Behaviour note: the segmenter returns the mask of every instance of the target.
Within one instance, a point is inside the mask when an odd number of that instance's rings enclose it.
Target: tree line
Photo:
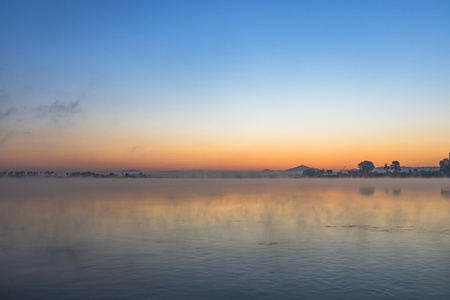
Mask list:
[[[344,171],[334,172],[331,170],[308,168],[302,172],[302,177],[387,177],[398,177],[402,178],[411,177],[424,177],[428,178],[435,177],[450,177],[450,152],[449,154],[449,158],[442,159],[439,163],[439,171],[410,169],[407,172],[401,171],[401,166],[400,162],[396,160],[391,162],[391,164],[384,163],[384,172],[379,172],[375,171],[375,166],[372,161],[362,161],[357,165],[358,169]],[[108,174],[91,172],[69,172],[64,175],[68,177],[110,178],[118,177],[133,178],[151,178],[151,174],[145,174],[141,172],[137,173],[127,173],[117,174],[112,172]],[[59,177],[60,175],[53,171],[0,171],[0,177],[13,177],[17,178],[30,177]],[[299,178],[299,174],[295,176]]]
[[[319,170],[311,168],[304,170],[302,176],[305,177],[398,177],[402,178],[413,177],[424,177],[428,178],[433,177],[450,177],[450,153],[448,158],[442,159],[439,163],[439,171],[429,171],[413,169],[406,172],[401,172],[401,166],[399,160],[392,161],[389,166],[386,162],[383,168],[385,172],[374,172],[375,166],[372,161],[368,161],[366,160],[361,162],[357,165],[358,169],[349,170],[344,173],[343,171],[339,171],[334,175],[331,170]]]
[[[69,172],[65,173],[65,177],[101,178],[113,178],[117,177],[134,178],[144,178],[151,177],[151,175],[144,174],[141,172],[137,174],[133,173],[123,173],[119,175],[111,172],[107,174],[87,171],[85,172]],[[38,171],[0,171],[0,178],[3,177],[21,178],[28,177],[64,177],[64,175],[59,174],[53,171],[44,171],[46,172]]]

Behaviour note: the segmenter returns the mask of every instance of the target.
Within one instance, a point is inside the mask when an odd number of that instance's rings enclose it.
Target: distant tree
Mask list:
[[[401,169],[400,164],[398,161],[392,161],[391,168],[393,171],[397,173],[398,171],[399,173]]]
[[[26,174],[25,171],[15,171],[14,176],[17,177],[25,177]]]
[[[305,169],[302,173],[302,176],[305,177],[316,177],[317,175],[316,170],[312,168],[307,168],[309,169]]]
[[[360,173],[363,175],[367,175],[371,173],[374,169],[375,168],[374,164],[370,161],[363,161],[358,164],[358,168],[360,169]]]
[[[361,171],[355,170],[348,170],[347,173],[350,177],[357,177],[361,175]]]
[[[441,172],[447,176],[450,176],[450,160],[446,158],[439,162],[440,170]]]
[[[326,171],[326,174],[329,176],[331,176],[333,173],[334,172],[330,169]]]
[[[386,172],[387,174],[390,168],[388,164],[386,163],[385,162],[384,169]]]

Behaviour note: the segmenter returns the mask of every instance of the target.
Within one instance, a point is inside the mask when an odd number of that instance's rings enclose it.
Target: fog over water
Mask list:
[[[0,179],[0,299],[29,299],[68,298],[108,299],[277,298],[293,299],[300,298],[410,298],[433,297],[440,300],[450,296],[450,179],[152,179],[42,179]]]

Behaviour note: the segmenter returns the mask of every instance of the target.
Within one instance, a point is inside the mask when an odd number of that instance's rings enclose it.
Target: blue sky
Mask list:
[[[179,167],[231,168],[288,167],[302,163],[333,167],[362,159],[370,159],[377,163],[393,159],[421,165],[435,163],[450,150],[450,139],[442,141],[450,126],[447,116],[450,109],[450,2],[446,1],[0,1],[0,8],[0,114],[0,147],[6,155],[0,166],[13,167],[25,161],[39,169],[36,158],[56,167],[127,165],[152,169],[167,169]],[[333,160],[321,158],[328,151],[335,152]],[[100,149],[116,149],[111,157]],[[91,153],[84,149],[88,144],[97,149]],[[390,144],[390,150],[380,149],[379,144]],[[26,147],[41,150],[26,152]],[[255,151],[261,152],[252,160]]]

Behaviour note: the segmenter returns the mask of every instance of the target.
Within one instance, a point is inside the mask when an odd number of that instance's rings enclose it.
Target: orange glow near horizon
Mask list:
[[[365,160],[372,161],[376,167],[382,167],[386,163],[390,164],[394,160],[398,160],[402,166],[420,167],[425,166],[438,166],[440,160],[447,157],[450,149],[450,141],[427,136],[425,132],[414,132],[421,139],[413,138],[413,134],[406,134],[398,138],[391,137],[384,138],[382,134],[374,135],[369,137],[363,133],[349,133],[346,137],[330,136],[326,133],[315,136],[310,132],[301,132],[297,134],[298,138],[294,139],[287,133],[277,135],[269,131],[267,136],[248,133],[233,135],[229,133],[220,134],[191,132],[185,129],[179,132],[165,131],[150,134],[143,129],[137,130],[125,127],[112,130],[99,127],[67,132],[43,130],[30,137],[26,136],[12,140],[2,147],[2,157],[0,161],[0,170],[8,169],[63,170],[110,170],[135,169],[146,171],[193,169],[261,171],[265,169],[285,170],[301,165],[319,168],[338,170],[357,168],[358,163]]]
[[[154,146],[150,144],[143,144],[133,147],[123,145],[127,143],[107,143],[106,147],[103,140],[92,140],[81,143],[57,144],[46,147],[44,142],[36,144],[31,147],[22,147],[20,144],[4,149],[2,169],[29,169],[88,170],[101,170],[138,169],[147,171],[193,169],[260,171],[264,169],[284,170],[301,165],[320,168],[337,170],[357,168],[357,164],[364,160],[370,160],[378,167],[382,167],[386,163],[390,164],[394,160],[399,160],[402,166],[420,167],[425,166],[438,166],[440,160],[447,157],[447,151],[430,150],[445,147],[427,147],[418,145],[408,144],[403,148],[393,148],[375,144],[363,145],[339,145],[335,146],[317,145],[302,146],[301,144],[272,145],[267,143],[246,144],[220,144],[210,145],[178,144],[167,142]],[[413,147],[416,151],[407,151]]]

